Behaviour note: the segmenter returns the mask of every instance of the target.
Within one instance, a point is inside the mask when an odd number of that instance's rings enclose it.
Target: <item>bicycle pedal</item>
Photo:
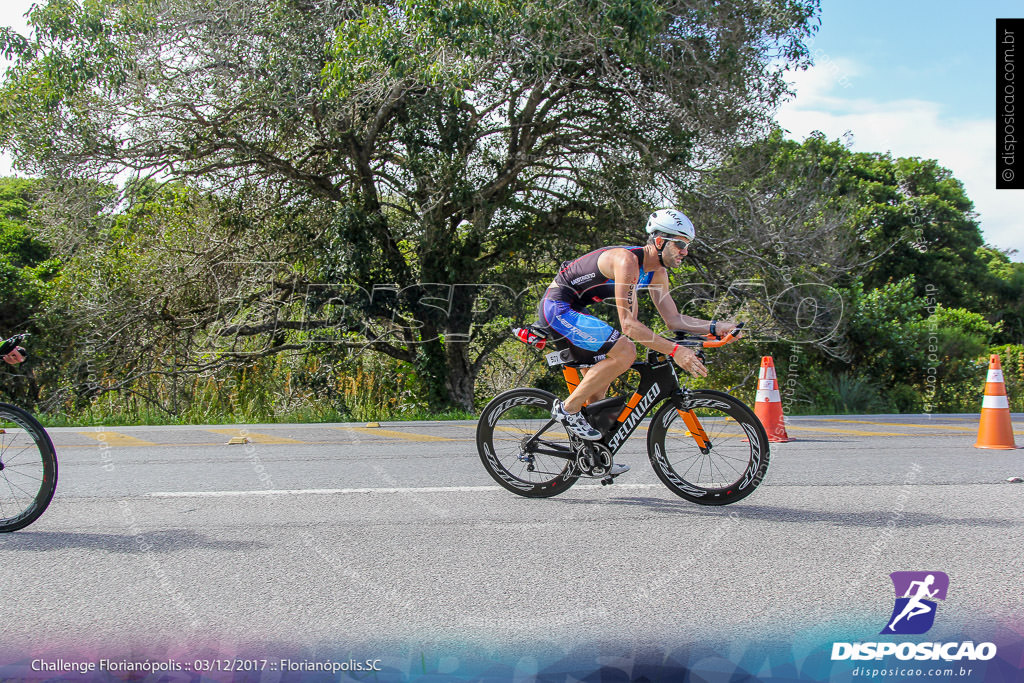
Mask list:
[[[602,486],[606,486],[614,483],[614,477],[612,474],[601,479],[601,484]]]

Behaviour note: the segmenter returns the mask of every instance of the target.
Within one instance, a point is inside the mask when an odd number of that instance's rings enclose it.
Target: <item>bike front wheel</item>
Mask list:
[[[548,392],[531,388],[519,388],[504,392],[493,399],[482,412],[477,429],[477,444],[480,457],[489,474],[502,486],[515,494],[526,497],[551,497],[568,489],[578,478],[567,431],[561,423],[551,419],[551,410],[556,397]]]
[[[709,390],[697,390],[689,393],[681,407],[674,401],[668,401],[655,414],[648,432],[648,455],[657,475],[670,490],[689,501],[704,505],[724,505],[738,501],[753,492],[763,479],[769,464],[769,444],[763,424],[743,402],[727,393]]]
[[[12,532],[26,527],[41,516],[51,501],[56,489],[57,477],[57,462],[53,445],[44,428],[31,414],[16,406],[0,403],[0,532]]]

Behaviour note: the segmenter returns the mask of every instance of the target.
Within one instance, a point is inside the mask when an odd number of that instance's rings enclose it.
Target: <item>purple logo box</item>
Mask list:
[[[946,600],[950,580],[946,573],[939,571],[898,571],[890,574],[895,590],[896,598],[908,597],[912,582],[927,582],[929,575],[933,577],[930,587],[933,599]]]

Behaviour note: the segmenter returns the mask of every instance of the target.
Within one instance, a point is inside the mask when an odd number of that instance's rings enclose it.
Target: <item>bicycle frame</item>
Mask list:
[[[710,453],[712,443],[694,411],[684,409],[688,389],[680,386],[673,359],[649,349],[646,362],[634,362],[631,367],[640,373],[639,384],[610,428],[602,431],[602,438],[598,443],[604,444],[614,456],[651,410],[665,400],[675,399],[677,410],[687,428],[687,434],[692,437],[703,454]],[[740,323],[734,330],[722,338],[710,334],[688,337],[685,333],[677,332],[678,345],[698,348],[699,357],[703,358],[700,349],[721,347],[737,339],[744,324]],[[573,449],[566,449],[538,438],[555,422],[553,417],[532,437],[524,443],[524,447],[533,448],[532,452],[570,459],[576,456]],[[562,365],[563,375],[570,393],[575,390],[581,380],[579,370],[582,364],[570,362],[565,348],[547,355],[549,366]],[[535,326],[530,326],[530,332],[543,339],[547,336]],[[534,447],[540,442],[552,450],[539,450]]]
[[[615,457],[649,414],[655,417],[646,424],[646,453],[658,478],[676,495],[700,505],[725,505],[745,498],[760,484],[768,465],[767,435],[756,415],[740,400],[726,392],[688,387],[679,367],[697,376],[706,373],[690,354],[704,363],[703,349],[719,347],[740,337],[741,322],[721,338],[675,331],[673,354],[648,348],[642,362],[634,362],[631,368],[639,373],[626,393],[585,403],[581,415],[593,430],[589,435],[597,440],[582,439],[558,410],[558,397],[537,387],[515,387],[495,396],[484,409],[477,424],[477,450],[485,469],[499,485],[517,495],[532,498],[548,498],[559,494],[582,477],[599,479],[602,485],[611,484],[629,468],[615,465]],[[545,355],[550,370],[561,371],[571,393],[579,395],[582,373],[602,359],[578,350],[545,328],[532,325],[512,330],[517,338],[538,350],[553,342],[554,351]],[[679,356],[680,347],[692,349]]]
[[[648,414],[665,400],[675,400],[680,414],[686,422],[688,429],[703,451],[707,444],[707,437],[696,416],[692,411],[682,410],[687,390],[680,387],[673,361],[666,356],[650,351],[647,362],[634,362],[632,368],[640,373],[639,383],[617,417],[609,430],[605,430],[601,442],[614,454],[618,452]],[[529,447],[538,444],[548,447],[543,450],[534,448],[532,452],[566,458],[575,458],[574,451],[538,438],[556,421],[552,417],[525,445]],[[562,369],[570,391],[579,383],[579,364],[566,364]]]
[[[675,397],[682,398],[683,392],[680,388],[673,361],[665,356],[658,355],[654,362],[634,363],[632,367],[640,373],[639,383],[613,424],[612,429],[604,438],[613,455],[617,453],[651,410],[663,401]],[[682,405],[681,399],[678,405]]]

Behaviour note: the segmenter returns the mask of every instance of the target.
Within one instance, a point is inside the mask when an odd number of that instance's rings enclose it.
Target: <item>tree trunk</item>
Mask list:
[[[433,411],[442,410],[452,405],[447,386],[448,371],[445,348],[430,325],[423,327],[423,336],[427,340],[417,345],[415,363],[417,372],[426,388],[426,398],[429,409]]]
[[[443,343],[439,338],[418,345],[416,364],[417,371],[426,389],[426,398],[430,411],[441,411],[454,406],[472,412],[474,408],[474,386],[477,373],[473,368],[470,359],[470,343],[463,341],[451,341]]]
[[[445,344],[445,353],[447,364],[447,372],[446,385],[449,401],[454,405],[470,412],[474,412],[474,388],[476,377],[476,372],[470,359],[470,346],[468,341],[452,341]]]

